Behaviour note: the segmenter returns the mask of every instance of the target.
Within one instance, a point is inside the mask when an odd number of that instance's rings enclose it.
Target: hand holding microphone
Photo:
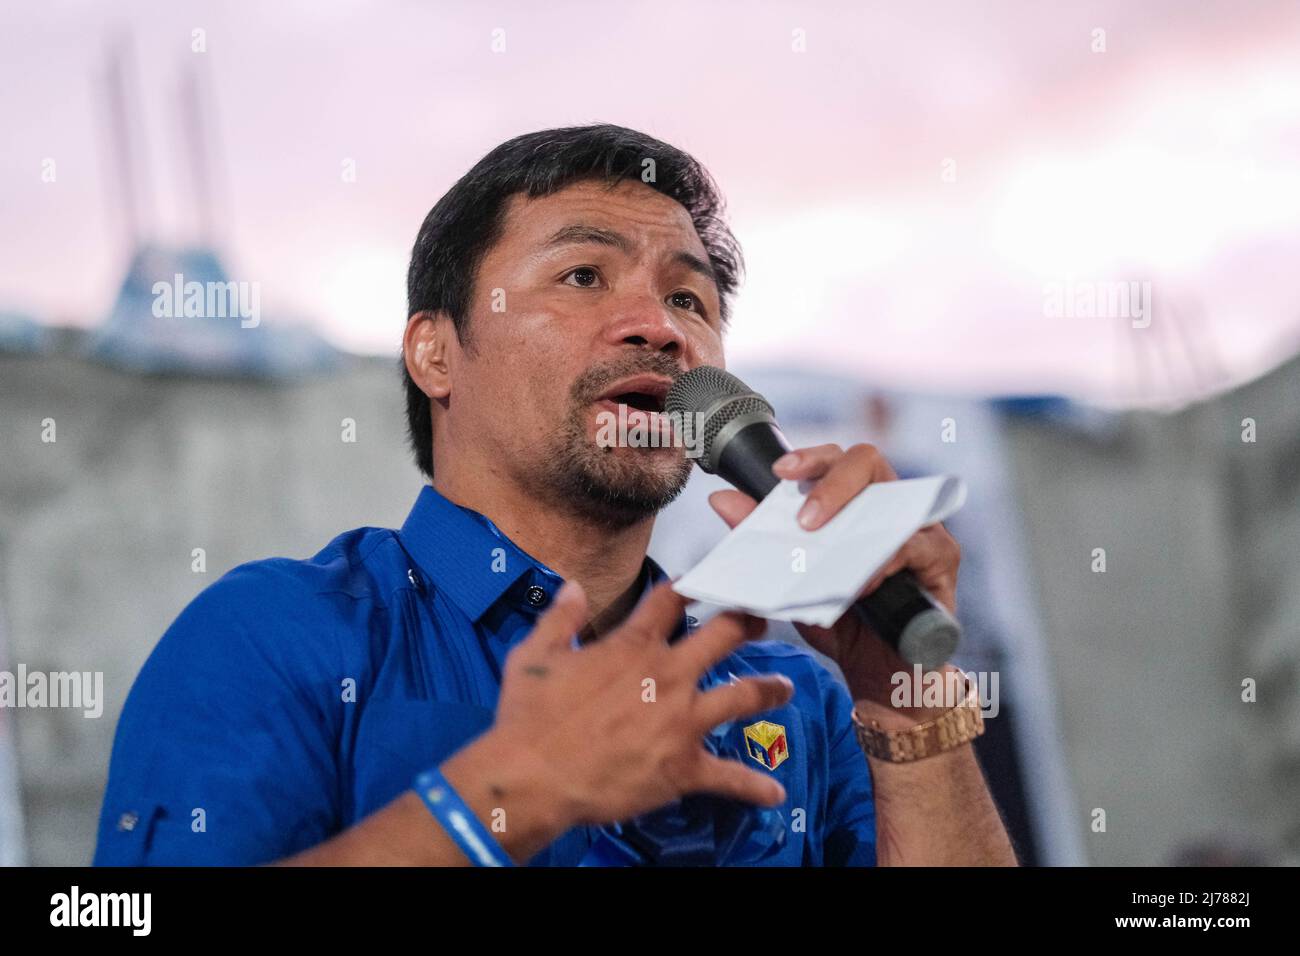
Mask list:
[[[776,424],[772,405],[734,376],[718,368],[701,365],[676,379],[665,401],[665,412],[701,423],[696,436],[702,446],[697,462],[704,471],[718,474],[756,502],[766,496],[780,481],[772,466],[792,450]],[[926,670],[937,669],[953,655],[960,638],[960,626],[937,596],[952,607],[959,550],[943,527],[935,526],[919,532],[886,567],[883,581],[853,605],[857,617],[908,663],[920,663]],[[780,471],[783,478],[816,480],[803,512],[818,511],[804,527],[818,528],[869,483],[897,478],[883,457],[869,445],[858,445],[845,452],[834,446],[799,451],[797,463]],[[718,493],[715,505],[733,527],[754,507],[741,499],[722,505],[724,493]],[[857,656],[864,649],[846,647],[833,656],[845,667],[843,656]],[[909,566],[924,571],[929,589],[923,586]],[[849,614],[833,630],[842,630]]]

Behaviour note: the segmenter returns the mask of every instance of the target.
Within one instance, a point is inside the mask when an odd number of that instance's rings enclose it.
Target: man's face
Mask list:
[[[666,428],[655,447],[610,446],[598,440],[603,419],[627,405],[628,424],[658,430],[665,388],[682,372],[702,364],[723,366],[719,293],[709,271],[707,254],[684,207],[638,181],[624,181],[611,190],[602,182],[580,182],[552,195],[530,200],[518,194],[510,199],[502,236],[485,257],[476,277],[467,350],[454,350],[449,409],[454,441],[483,442],[513,479],[554,507],[574,511],[608,526],[623,527],[652,516],[680,493],[690,474],[691,462]]]

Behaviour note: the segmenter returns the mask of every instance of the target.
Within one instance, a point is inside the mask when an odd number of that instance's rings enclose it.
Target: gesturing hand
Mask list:
[[[782,675],[753,677],[701,692],[697,683],[708,668],[765,630],[764,620],[731,612],[717,615],[697,631],[670,645],[667,639],[679,623],[686,603],[666,582],[654,588],[621,626],[595,642],[574,649],[573,637],[587,619],[586,597],[576,584],[565,585],[533,631],[508,657],[495,721],[491,733],[510,743],[506,750],[535,765],[545,781],[544,792],[555,795],[558,816],[572,825],[614,823],[653,810],[689,793],[706,792],[762,806],[778,805],[786,799],[783,787],[769,775],[707,752],[702,739],[716,725],[783,705],[793,696],[793,685]]]

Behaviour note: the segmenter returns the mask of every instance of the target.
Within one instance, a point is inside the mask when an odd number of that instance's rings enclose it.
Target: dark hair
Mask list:
[[[424,220],[413,248],[408,274],[408,313],[444,311],[451,317],[459,342],[468,345],[470,305],[478,266],[502,232],[508,198],[522,192],[530,199],[555,193],[581,180],[604,180],[612,187],[625,178],[641,180],[646,159],[653,160],[654,177],[644,184],[680,203],[689,213],[716,276],[724,328],[729,316],[729,298],[738,284],[743,265],[741,249],[723,219],[724,203],[710,174],[689,154],[637,131],[609,124],[542,130],[511,139],[490,151],[437,202]],[[412,380],[403,360],[402,373],[406,391],[409,440],[420,470],[431,479],[433,471],[430,400]]]

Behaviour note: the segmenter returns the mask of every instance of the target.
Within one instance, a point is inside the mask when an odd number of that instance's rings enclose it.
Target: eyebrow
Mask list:
[[[616,231],[586,224],[571,224],[558,229],[541,247],[538,253],[562,246],[591,243],[615,248],[628,255],[632,253],[635,244],[628,237]],[[686,250],[679,250],[670,257],[672,262],[685,267],[707,279],[718,287],[717,276],[710,263]]]

